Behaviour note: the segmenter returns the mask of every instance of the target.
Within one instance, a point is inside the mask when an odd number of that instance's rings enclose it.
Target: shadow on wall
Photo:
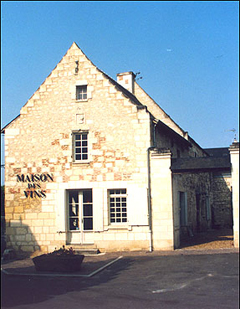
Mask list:
[[[225,175],[222,173],[214,173],[213,176],[212,190],[213,194],[212,215],[212,228],[217,229],[230,228],[231,230],[233,226],[233,222],[232,199],[232,194],[230,180],[231,175]]]
[[[13,250],[15,257],[22,258],[26,258],[31,256],[34,252],[39,251],[40,251],[40,247],[31,230],[29,226],[23,223],[21,215],[20,215],[18,220],[11,220],[10,222],[6,222],[6,252],[8,253],[9,250]]]
[[[217,230],[228,229],[232,230],[233,226],[232,198],[231,185],[231,175],[229,171],[222,170],[212,171],[201,171],[197,173],[185,171],[176,173],[174,175],[175,192],[178,192],[175,195],[175,224],[177,228],[179,225],[179,245],[196,234],[210,231],[213,229]]]

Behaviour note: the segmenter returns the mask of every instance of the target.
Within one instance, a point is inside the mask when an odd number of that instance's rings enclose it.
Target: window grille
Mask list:
[[[74,161],[81,161],[88,160],[88,133],[84,132],[85,133],[74,133],[73,136],[74,142],[73,140],[74,156]]]
[[[112,189],[110,190],[109,191],[109,203],[110,217],[110,223],[123,223],[127,222],[127,194],[126,189]]]
[[[87,100],[87,85],[82,85],[84,86],[76,86],[76,99],[79,100]]]

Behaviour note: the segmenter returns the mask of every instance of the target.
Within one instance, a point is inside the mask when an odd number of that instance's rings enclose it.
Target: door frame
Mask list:
[[[93,195],[93,191],[90,187],[86,189],[68,189],[67,192],[66,214],[66,218],[67,222],[66,221],[67,231],[67,238],[66,240],[68,244],[75,244],[79,245],[86,244],[94,244],[93,240],[87,241],[85,239],[86,234],[92,234],[93,236],[93,201],[92,197]],[[75,202],[78,206],[77,209],[77,213],[75,213],[75,216],[70,216],[70,198],[69,194],[72,192],[73,194],[75,191],[75,197],[77,197],[77,201]],[[78,222],[76,229],[70,229],[70,223],[71,217],[73,220],[76,216],[77,221],[74,222]],[[84,192],[91,192],[90,197],[91,195],[91,201],[89,202],[84,202]],[[84,212],[84,206],[85,206],[87,205],[91,206],[91,210],[90,211],[91,215],[89,216],[85,215]],[[91,223],[90,228],[88,229],[84,229],[85,224],[87,219],[90,219]],[[94,237],[90,237],[90,239],[92,238]]]

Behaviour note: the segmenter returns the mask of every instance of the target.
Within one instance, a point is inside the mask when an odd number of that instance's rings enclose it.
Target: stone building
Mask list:
[[[231,183],[231,166],[230,161],[213,160],[207,151],[203,149],[162,110],[159,106],[137,83],[133,72],[119,73],[116,82],[92,63],[74,42],[69,50],[51,73],[20,111],[20,115],[2,129],[5,136],[5,210],[7,247],[19,251],[33,252],[38,250],[49,252],[62,245],[95,247],[101,251],[124,250],[172,250],[180,245],[181,237],[190,233],[211,228],[213,224],[212,216],[222,224],[222,217],[213,212],[216,203],[221,204],[221,200],[217,201],[213,187],[217,187],[216,173],[227,172]],[[231,202],[227,196],[227,207],[231,210]],[[237,183],[237,176],[233,180]]]

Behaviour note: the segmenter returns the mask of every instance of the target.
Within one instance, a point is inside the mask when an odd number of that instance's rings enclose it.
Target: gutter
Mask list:
[[[158,120],[155,119],[153,122],[154,126],[153,139],[153,146],[150,146],[147,150],[147,160],[148,178],[148,213],[149,231],[149,251],[152,252],[153,250],[152,231],[152,205],[151,186],[151,173],[150,156],[150,152],[156,148],[156,127],[158,123]]]

